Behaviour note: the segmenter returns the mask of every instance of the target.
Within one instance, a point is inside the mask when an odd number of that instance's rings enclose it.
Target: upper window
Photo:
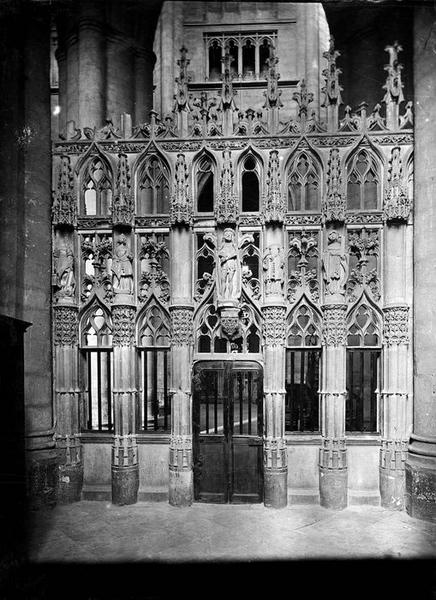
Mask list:
[[[321,189],[321,181],[319,165],[309,153],[301,152],[294,160],[288,172],[288,177],[287,181],[288,187],[288,210],[297,212],[302,211],[320,211]]]
[[[347,175],[348,184],[347,195],[347,205],[349,210],[373,210],[378,208],[378,205],[380,177],[378,165],[374,157],[366,149],[361,149],[352,159],[348,164]]]
[[[255,212],[259,211],[259,200],[260,196],[259,181],[259,169],[258,164],[254,157],[249,154],[245,158],[242,164],[241,177],[242,199],[242,212]]]
[[[138,215],[159,214],[164,214],[169,212],[169,200],[170,196],[169,175],[169,169],[158,156],[153,155],[147,158],[140,172],[138,183]]]
[[[109,169],[103,160],[96,156],[88,165],[83,178],[82,189],[81,213],[85,215],[110,215],[112,206],[112,192],[111,177]]]
[[[206,54],[206,65],[205,74],[206,80],[219,81],[224,68],[222,60],[227,50],[231,58],[230,70],[234,79],[255,80],[266,77],[267,67],[267,60],[270,54],[270,46],[276,45],[277,35],[276,31],[255,32],[235,33],[218,34],[210,33],[205,34]]]
[[[214,206],[214,171],[211,159],[207,156],[203,156],[200,160],[197,166],[196,183],[197,181],[197,211],[200,213],[206,213],[213,212]]]

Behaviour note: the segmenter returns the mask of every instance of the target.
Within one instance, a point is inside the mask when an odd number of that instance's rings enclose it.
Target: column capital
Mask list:
[[[323,321],[323,343],[328,346],[344,346],[346,343],[346,315],[347,305],[345,304],[322,305]]]
[[[409,344],[410,340],[409,325],[409,305],[393,305],[391,306],[387,306],[382,309],[384,314],[383,335],[384,342],[387,346],[403,344]]]
[[[134,305],[126,304],[115,304],[112,306],[113,326],[113,346],[132,346],[135,342],[135,322],[136,308]]]
[[[54,319],[54,342],[55,346],[75,346],[78,342],[78,306],[71,304],[57,304],[53,307]]]
[[[262,312],[264,319],[264,338],[266,346],[285,346],[286,330],[286,305],[268,305],[262,307]]]

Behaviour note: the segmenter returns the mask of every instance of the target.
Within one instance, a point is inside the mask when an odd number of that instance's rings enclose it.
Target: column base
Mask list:
[[[46,507],[53,507],[57,502],[57,497],[59,474],[58,456],[56,450],[45,450],[28,452],[26,458],[26,480],[28,509],[35,510]]]
[[[170,467],[169,472],[169,504],[173,506],[186,507],[191,505],[193,501],[193,469],[185,470],[174,469]]]
[[[415,455],[410,447],[405,469],[405,507],[408,514],[412,517],[429,521],[436,522],[436,456]]]
[[[71,465],[59,465],[58,504],[68,504],[80,501],[81,500],[81,496],[83,484],[83,464],[81,463]]]
[[[320,504],[322,507],[336,510],[341,510],[347,507],[348,499],[347,500],[348,477],[347,469],[330,469],[322,467],[319,467],[319,478]]]
[[[402,469],[398,469],[392,470],[384,468],[379,468],[379,479],[381,503],[382,507],[392,510],[403,510],[404,506],[405,480],[405,471]]]
[[[139,466],[137,465],[122,467],[112,465],[112,503],[116,505],[127,505],[136,503],[138,494],[139,484]]]
[[[264,469],[264,504],[266,507],[277,508],[283,508],[287,506],[287,469],[280,470]]]

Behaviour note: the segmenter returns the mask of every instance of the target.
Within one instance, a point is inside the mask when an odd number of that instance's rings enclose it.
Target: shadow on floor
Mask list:
[[[150,600],[165,598],[177,599],[182,598],[222,599],[233,598],[284,598],[354,599],[359,598],[388,600],[411,597],[421,600],[436,600],[436,572],[434,560],[404,560],[324,561],[308,560],[299,561],[235,563],[217,562],[213,563],[195,562],[177,564],[165,563],[152,563],[87,565],[43,564],[22,564],[13,566],[3,584],[0,595],[1,599],[44,599],[129,600],[133,599]]]

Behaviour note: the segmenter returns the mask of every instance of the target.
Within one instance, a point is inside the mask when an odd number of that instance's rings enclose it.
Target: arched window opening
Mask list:
[[[209,80],[213,81],[217,81],[220,79],[221,71],[221,60],[222,52],[221,48],[215,39],[209,47]]]
[[[243,164],[242,173],[242,212],[255,212],[259,211],[259,181],[256,162],[254,158],[250,155],[246,157],[246,158]]]
[[[290,313],[287,319],[287,338],[285,387],[286,391],[285,418],[285,430],[291,432],[315,432],[319,430],[319,403],[318,394],[320,379],[321,336],[320,331],[320,317],[308,304],[302,302]]]
[[[112,351],[110,347],[112,343],[112,324],[106,311],[96,303],[82,318],[81,336],[82,354],[82,377],[85,389],[84,416],[85,422],[81,424],[86,430],[113,431],[112,383],[113,363]]]
[[[229,54],[231,58],[230,63],[230,71],[234,79],[238,76],[238,49],[237,45],[234,40],[230,40],[228,45],[227,47]]]
[[[270,55],[270,41],[265,38],[262,42],[259,48],[259,52],[260,70],[261,76],[265,78],[267,74],[268,70],[268,65],[267,61]]]
[[[310,156],[302,152],[294,162],[288,174],[288,211],[319,211],[321,195],[320,190],[321,186],[319,169],[318,165]]]
[[[167,168],[157,156],[151,156],[146,161],[140,175],[138,195],[138,215],[159,214],[165,214],[169,212],[169,200],[170,196],[169,175]]]
[[[169,318],[167,314],[159,305],[152,303],[142,312],[138,322],[138,352],[140,387],[139,401],[137,409],[137,432],[151,431],[156,432],[168,432],[170,427],[170,411],[171,405],[168,390],[169,390],[170,374],[169,348],[171,339]]]
[[[243,70],[243,79],[253,79],[255,75],[255,46],[251,40],[247,40],[243,46],[242,50]]]
[[[203,157],[199,163],[197,169],[197,208],[198,212],[213,212],[214,206],[214,174],[211,160],[207,157]]]
[[[96,157],[87,168],[83,184],[83,192],[81,210],[82,214],[87,215],[110,215],[112,207],[112,195],[111,180],[107,169],[102,160]]]
[[[355,155],[348,165],[348,188],[347,199],[348,209],[353,210],[374,210],[378,208],[379,204],[379,187],[380,179],[379,170],[375,159],[370,153],[363,149]]]
[[[347,344],[347,380],[346,431],[355,432],[378,432],[377,415],[377,401],[380,379],[381,342],[380,335],[380,321],[373,310],[369,305],[362,303],[352,311],[348,319]]]

